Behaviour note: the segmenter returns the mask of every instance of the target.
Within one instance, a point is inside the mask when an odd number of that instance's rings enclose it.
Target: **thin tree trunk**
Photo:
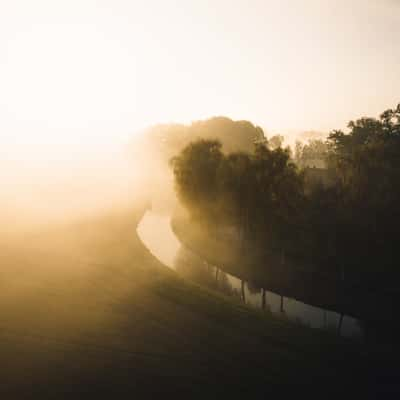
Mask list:
[[[244,280],[241,280],[241,293],[243,302],[246,303],[245,294],[245,286],[244,288],[245,283]]]
[[[337,332],[338,336],[341,336],[341,331],[343,319],[343,312],[342,314],[341,312],[339,321],[338,325],[338,329]]]
[[[265,310],[266,306],[266,291],[263,287],[262,292],[262,309]]]

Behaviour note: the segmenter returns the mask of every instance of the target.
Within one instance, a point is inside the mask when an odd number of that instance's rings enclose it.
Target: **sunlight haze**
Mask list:
[[[336,400],[400,398],[399,339],[400,271],[397,251],[400,233],[400,0],[0,0],[0,399],[216,399],[310,398],[310,393],[331,393]]]
[[[89,147],[106,147],[113,143],[123,143],[134,133],[150,124],[169,121],[186,122],[216,115],[226,115],[234,119],[247,119],[271,131],[302,130],[328,130],[345,127],[348,120],[363,115],[376,115],[382,110],[395,104],[400,87],[399,68],[400,14],[399,3],[395,1],[259,1],[146,1],[69,1],[62,4],[42,0],[34,2],[17,0],[12,2],[2,2],[0,8],[0,147],[11,145],[26,153],[50,153],[56,149],[76,154]]]

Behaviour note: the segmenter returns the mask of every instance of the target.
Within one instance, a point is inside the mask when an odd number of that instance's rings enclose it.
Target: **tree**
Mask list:
[[[249,239],[260,244],[268,240],[271,245],[283,246],[283,242],[288,240],[292,230],[291,226],[300,212],[300,203],[303,197],[303,180],[296,167],[291,161],[287,149],[278,148],[274,151],[262,144],[257,144],[252,154],[241,152],[232,153],[225,155],[221,152],[221,146],[219,142],[207,140],[199,140],[186,146],[181,153],[172,160],[175,182],[178,195],[193,216],[207,220],[219,221],[223,224],[232,224],[236,226],[242,240]]]
[[[250,188],[252,180],[251,173],[252,162],[250,154],[242,152],[228,154],[220,165],[218,176],[220,188],[220,193],[222,205],[222,209],[228,220],[239,226],[239,233],[242,237],[248,226],[248,221],[250,202],[249,196],[251,192]]]
[[[351,270],[358,271],[358,278],[369,276],[370,280],[375,282],[384,275],[378,273],[379,268],[382,271],[395,271],[396,258],[393,254],[400,231],[400,213],[398,206],[400,199],[400,189],[398,183],[400,179],[400,104],[394,109],[385,111],[378,119],[372,118],[361,118],[348,124],[349,132],[333,131],[328,138],[329,151],[328,156],[330,166],[336,173],[339,178],[337,188],[339,194],[336,209],[337,218],[341,226],[337,244],[338,253],[343,255]]]
[[[326,165],[326,160],[328,152],[328,146],[326,142],[320,139],[313,139],[304,144],[299,141],[296,141],[294,159],[298,166],[302,168],[311,167],[324,168]]]
[[[268,139],[268,147],[272,150],[278,149],[278,148],[282,147],[284,140],[284,136],[280,135],[275,135]]]
[[[346,280],[371,285],[389,285],[400,276],[397,260],[397,244],[400,231],[400,104],[394,109],[385,111],[379,118],[361,118],[348,124],[349,132],[332,131],[326,142],[319,140],[310,140],[307,144],[296,143],[294,164],[288,151],[280,146],[274,149],[261,141],[256,141],[251,152],[236,151],[227,153],[222,151],[221,143],[214,140],[201,140],[188,144],[172,161],[177,192],[184,205],[196,219],[212,221],[213,226],[234,225],[239,232],[243,242],[250,243],[262,253],[264,249],[281,251],[302,259],[308,268],[339,277],[345,272]],[[298,171],[297,164],[304,168],[311,159],[326,160],[326,171],[334,177],[329,185],[308,185],[305,179],[307,171],[322,172],[314,167]]]
[[[190,143],[198,139],[217,140],[221,143],[223,152],[227,154],[233,152],[252,152],[255,141],[261,141],[265,139],[264,133],[262,129],[248,121],[234,121],[226,117],[214,117],[206,120],[194,121],[191,125],[175,124],[160,124],[151,127],[145,131],[143,136],[147,149],[151,151],[158,159],[168,161]]]
[[[187,145],[178,156],[172,158],[171,163],[175,179],[175,184],[178,196],[184,205],[190,209],[194,210],[198,213],[211,212],[214,201],[217,199],[218,189],[217,172],[223,157],[221,149],[222,145],[219,141],[200,139]]]

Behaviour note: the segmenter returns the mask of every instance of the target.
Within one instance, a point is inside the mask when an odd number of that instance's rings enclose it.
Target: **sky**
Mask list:
[[[400,102],[400,0],[394,0],[157,0],[71,0],[67,1],[41,0],[0,0],[0,158],[21,162],[29,158],[60,160],[94,152],[101,147],[108,152],[115,143],[125,143],[133,135],[148,125],[160,122],[188,122],[217,115],[223,115],[236,119],[247,119],[271,132],[289,132],[307,130],[327,131],[345,127],[349,120],[363,116],[375,116]]]

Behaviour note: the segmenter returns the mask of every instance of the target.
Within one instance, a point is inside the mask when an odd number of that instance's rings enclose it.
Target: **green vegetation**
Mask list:
[[[234,121],[226,117],[214,117],[203,121],[195,121],[191,125],[175,124],[162,124],[156,125],[148,129],[143,136],[140,143],[134,143],[140,148],[147,147],[152,155],[162,160],[167,164],[171,158],[178,153],[187,145],[198,138],[214,140],[219,140],[223,145],[223,151],[227,153],[232,152],[241,151],[250,152],[253,148],[254,141],[264,141],[264,131],[259,127],[254,125],[248,121]]]
[[[370,285],[392,290],[392,283],[397,282],[399,277],[398,258],[396,249],[400,228],[400,214],[398,208],[400,197],[400,103],[396,109],[384,111],[379,119],[363,118],[349,123],[350,132],[346,134],[340,131],[333,131],[328,138],[329,150],[327,159],[337,178],[337,184],[331,189],[316,193],[316,200],[325,204],[328,216],[327,221],[335,220],[335,224],[330,224],[330,229],[325,236],[325,247],[319,240],[318,244],[323,251],[329,246],[335,248],[337,256],[343,261],[343,270],[353,280],[360,278]]]
[[[295,231],[285,229],[289,224],[293,226],[298,213],[296,209],[301,203],[302,179],[301,175],[297,173],[295,165],[290,161],[289,152],[279,147],[275,150],[271,150],[263,144],[256,144],[254,154],[234,153],[223,155],[220,142],[200,139],[196,142],[190,144],[182,151],[180,155],[172,159],[172,163],[178,196],[184,206],[188,208],[193,216],[197,219],[210,222],[216,226],[221,223],[236,226],[240,237],[254,241],[267,241],[271,247],[284,237],[289,241],[289,235]]]
[[[220,141],[200,139],[189,144],[171,160],[178,197],[190,214],[192,225],[199,224],[208,237],[231,243],[232,253],[243,253],[236,261],[247,269],[247,276],[271,276],[271,262],[282,265],[281,271],[284,276],[288,267],[301,270],[312,277],[322,287],[333,292],[357,289],[370,293],[377,291],[386,296],[396,293],[400,276],[396,248],[397,239],[400,233],[400,217],[398,206],[400,199],[399,183],[400,173],[400,104],[396,109],[385,111],[379,119],[363,118],[349,123],[349,132],[333,131],[325,142],[314,140],[303,146],[297,144],[292,161],[289,149],[256,141],[251,152],[224,153]],[[395,298],[393,297],[388,315],[393,315]],[[317,159],[327,168],[314,168]],[[343,302],[338,297],[330,303]],[[223,257],[217,251],[214,259]]]
[[[146,398],[158,395],[200,397],[204,396],[228,398],[243,393],[263,395],[275,392],[284,393],[293,390],[304,390],[316,380],[324,385],[335,378],[337,392],[348,392],[350,382],[355,389],[364,370],[360,348],[352,343],[318,331],[314,331],[249,308],[233,300],[211,292],[185,280],[159,263],[143,246],[135,233],[135,227],[143,212],[142,208],[127,212],[112,213],[25,237],[25,245],[16,238],[2,254],[2,274],[7,276],[8,287],[1,290],[0,312],[2,316],[0,342],[3,368],[1,372],[2,390],[9,398],[68,398],[74,396],[89,398],[108,398],[131,395]],[[347,374],[351,367],[360,373],[356,376]]]
[[[328,144],[324,141],[320,139],[311,139],[305,144],[301,143],[300,141],[296,141],[294,152],[294,159],[297,165],[301,168],[313,167],[317,167],[321,168],[325,167],[325,160],[327,156],[328,150]]]

